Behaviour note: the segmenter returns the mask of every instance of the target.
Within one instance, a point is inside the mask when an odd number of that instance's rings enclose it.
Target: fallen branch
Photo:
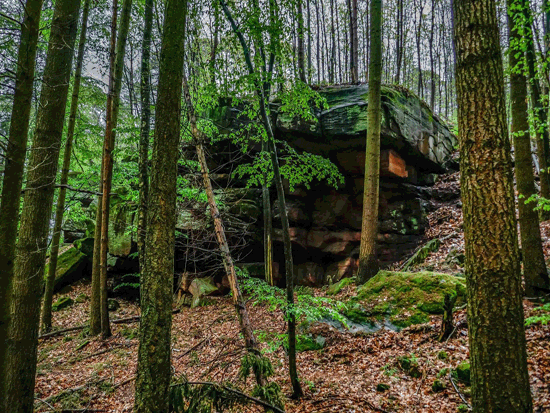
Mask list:
[[[39,336],[39,339],[43,339],[61,335],[68,332],[76,331],[84,329],[89,326],[86,323],[85,325],[77,326],[64,329],[58,330],[45,334]],[[113,320],[110,322],[113,324],[123,324],[135,322],[140,320],[141,316],[134,316],[126,318]],[[181,310],[177,309],[173,310],[172,314],[177,314]]]
[[[106,379],[100,379],[100,380],[93,382],[89,382],[77,387],[63,390],[62,391],[43,400],[39,400],[47,404],[50,402],[54,402],[61,397],[72,393],[78,392],[87,388],[91,385],[96,385],[102,382],[108,380]]]
[[[135,380],[137,376],[135,375],[117,384],[113,387],[113,390],[115,390]]]
[[[236,394],[241,397],[247,399],[256,403],[266,408],[278,413],[285,413],[285,411],[260,399],[250,396],[238,390],[222,385],[216,383],[210,382],[196,381],[198,382],[186,382],[186,384],[193,385],[214,386],[218,386],[229,392]],[[181,386],[183,384],[175,384],[170,386],[173,387]]]
[[[459,390],[454,382],[453,378],[452,377],[452,373],[449,373],[449,379],[455,391],[460,398],[471,411],[472,407],[467,401],[464,396]]]

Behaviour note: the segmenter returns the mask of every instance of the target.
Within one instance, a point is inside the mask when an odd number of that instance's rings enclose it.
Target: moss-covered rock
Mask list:
[[[325,338],[321,336],[314,337],[310,335],[298,335],[296,341],[296,351],[298,352],[311,351],[318,350],[323,348],[326,342]]]
[[[85,238],[74,241],[73,244],[75,247],[77,249],[82,253],[91,258],[93,257],[94,243],[94,238]]]
[[[358,289],[357,297],[352,298],[352,307],[358,304],[362,305],[367,315],[376,319],[389,318],[392,324],[401,327],[428,322],[431,314],[443,314],[444,296],[448,294],[457,296],[457,306],[465,302],[466,293],[464,280],[450,275],[428,272],[411,273],[403,272],[380,271],[378,274]]]
[[[397,361],[399,366],[405,373],[414,378],[418,378],[422,376],[422,373],[419,366],[417,358],[413,355],[409,356],[404,356],[398,357]]]
[[[218,291],[218,288],[215,284],[212,277],[208,277],[204,278],[196,278],[192,281],[190,285],[189,290],[193,297],[191,308],[194,308],[200,305],[204,297]]]
[[[64,287],[73,283],[87,276],[91,276],[90,269],[90,258],[85,254],[76,248],[71,246],[71,247],[62,251],[58,256],[55,280],[54,285],[54,292],[58,292]],[[49,266],[46,264],[45,273],[45,277],[48,277]]]
[[[437,379],[433,382],[432,386],[432,390],[435,394],[436,393],[440,392],[446,389],[446,384],[442,381],[438,379]]]
[[[71,306],[75,303],[74,302],[70,297],[60,297],[56,302],[52,304],[52,311],[56,312]]]
[[[354,283],[356,278],[350,277],[347,278],[345,278],[334,284],[330,285],[328,289],[327,290],[327,294],[330,295],[335,295],[339,293],[342,289]]]
[[[461,363],[460,363],[453,372],[456,378],[463,383],[470,386],[471,380],[470,367],[470,363],[466,361]]]
[[[441,244],[440,240],[436,238],[431,240],[423,246],[405,263],[403,267],[403,271],[407,271],[412,267],[419,264],[423,263],[429,255],[429,254],[438,250]]]

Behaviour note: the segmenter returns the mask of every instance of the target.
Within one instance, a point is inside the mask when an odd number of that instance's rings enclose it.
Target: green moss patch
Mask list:
[[[56,302],[52,304],[52,311],[56,312],[66,308],[73,305],[74,301],[69,297],[60,297]]]
[[[330,295],[335,295],[339,293],[342,289],[354,283],[355,282],[355,278],[351,277],[347,278],[344,278],[338,282],[329,286],[327,290],[327,294]]]
[[[54,287],[54,291],[56,292],[68,285],[81,279],[90,273],[88,270],[89,259],[86,254],[83,253],[75,247],[71,247],[61,253],[58,257]],[[48,277],[49,267],[50,266],[46,265],[45,272],[45,277]]]
[[[435,314],[443,314],[444,296],[448,294],[457,296],[456,306],[465,302],[466,290],[464,280],[450,275],[428,272],[411,273],[403,272],[381,271],[358,290],[357,297],[353,297],[349,312],[357,312],[360,304],[364,310],[362,314],[364,322],[368,317],[376,319],[388,318],[391,323],[399,327],[405,327],[415,324],[421,324],[429,321],[429,316]]]

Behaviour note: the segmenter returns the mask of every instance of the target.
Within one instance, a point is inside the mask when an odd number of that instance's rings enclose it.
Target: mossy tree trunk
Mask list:
[[[379,266],[376,254],[376,242],[378,226],[379,186],[380,152],[381,104],[382,47],[382,0],[371,0],[371,18],[370,37],[371,41],[370,56],[368,102],[367,115],[368,119],[364,185],[362,226],[358,275],[358,283],[364,283],[378,272]]]
[[[144,28],[142,46],[141,77],[140,84],[141,112],[140,140],[139,141],[139,201],[137,241],[139,256],[140,274],[143,273],[145,250],[147,204],[149,184],[148,163],[150,124],[150,119],[151,115],[150,104],[151,87],[150,78],[150,58],[151,40],[153,17],[154,0],[146,0],[145,4],[144,19]]]
[[[25,7],[25,12],[21,30],[17,64],[16,78],[7,149],[5,155],[5,165],[0,202],[0,410],[5,394],[3,390],[4,363],[7,359],[5,351],[7,347],[4,344],[7,337],[10,314],[10,295],[15,259],[15,249],[19,219],[20,200],[28,138],[29,121],[32,102],[33,86],[39,25],[43,0],[27,0]]]
[[[8,332],[6,365],[4,376],[6,381],[5,392],[5,411],[16,413],[27,413],[33,411],[35,377],[37,357],[40,303],[44,285],[43,280],[50,220],[52,211],[54,192],[72,64],[80,4],[80,0],[56,0],[51,29],[35,133],[30,157],[17,247],[11,307],[12,315]]]
[[[287,307],[286,316],[288,323],[288,344],[289,373],[293,391],[292,398],[299,398],[304,395],[299,381],[296,360],[296,321],[294,301],[294,279],[292,250],[284,189],[281,176],[274,134],[267,106],[267,99],[266,90],[270,91],[268,87],[257,79],[255,85],[255,92],[258,98],[261,119],[267,135],[267,145],[272,165],[279,206],[281,213],[281,219],[285,260],[285,274]],[[237,37],[243,51],[246,67],[251,76],[255,76],[256,72],[251,58],[250,49],[243,34],[240,30],[224,0],[219,0],[223,10],[231,26],[232,30]],[[271,77],[271,71],[265,74],[268,83],[267,77]],[[270,71],[274,65],[270,63]]]
[[[521,284],[510,145],[507,131],[503,68],[495,0],[454,0],[453,5],[455,47],[456,51],[456,79],[458,102],[458,122],[460,141],[461,192],[463,199],[469,337],[472,374],[472,404],[475,412],[533,412],[527,367]]]
[[[90,0],[85,0],[83,10],[78,52],[76,65],[67,132],[64,153],[62,170],[60,178],[60,188],[57,201],[50,253],[50,257],[43,301],[41,317],[41,328],[43,332],[47,332],[51,330],[52,318],[52,306],[53,294],[61,234],[66,195],[71,156],[78,104],[82,70],[86,39],[87,25],[90,4]]]
[[[145,257],[145,270],[141,278],[141,304],[142,314],[139,333],[140,340],[137,373],[134,412],[139,413],[168,412],[168,399],[171,374],[171,318],[173,286],[176,213],[176,191],[180,128],[181,93],[182,89],[185,28],[187,0],[167,0],[163,31],[160,61],[158,93],[152,161],[151,181],[147,214],[147,227]]]
[[[524,276],[527,296],[535,296],[548,288],[548,275],[542,245],[538,211],[534,210],[535,203],[525,203],[536,191],[534,180],[528,117],[528,95],[527,82],[521,63],[523,59],[519,59],[518,50],[513,50],[509,53],[510,75],[510,95],[512,120],[511,125],[511,132],[515,149],[515,172],[518,194],[519,221],[522,250]],[[524,14],[521,9],[529,6],[527,1],[518,1],[508,0],[507,5],[512,14],[508,16],[508,22],[509,36],[511,44],[521,44],[524,19]],[[520,7],[519,13],[512,10],[515,5]]]

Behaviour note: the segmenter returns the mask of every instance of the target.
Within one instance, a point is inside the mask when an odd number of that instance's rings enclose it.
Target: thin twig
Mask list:
[[[463,395],[459,390],[454,382],[453,378],[451,373],[449,373],[449,379],[455,391],[463,402],[465,403],[467,407],[468,407],[471,411],[472,407],[467,401]]]

